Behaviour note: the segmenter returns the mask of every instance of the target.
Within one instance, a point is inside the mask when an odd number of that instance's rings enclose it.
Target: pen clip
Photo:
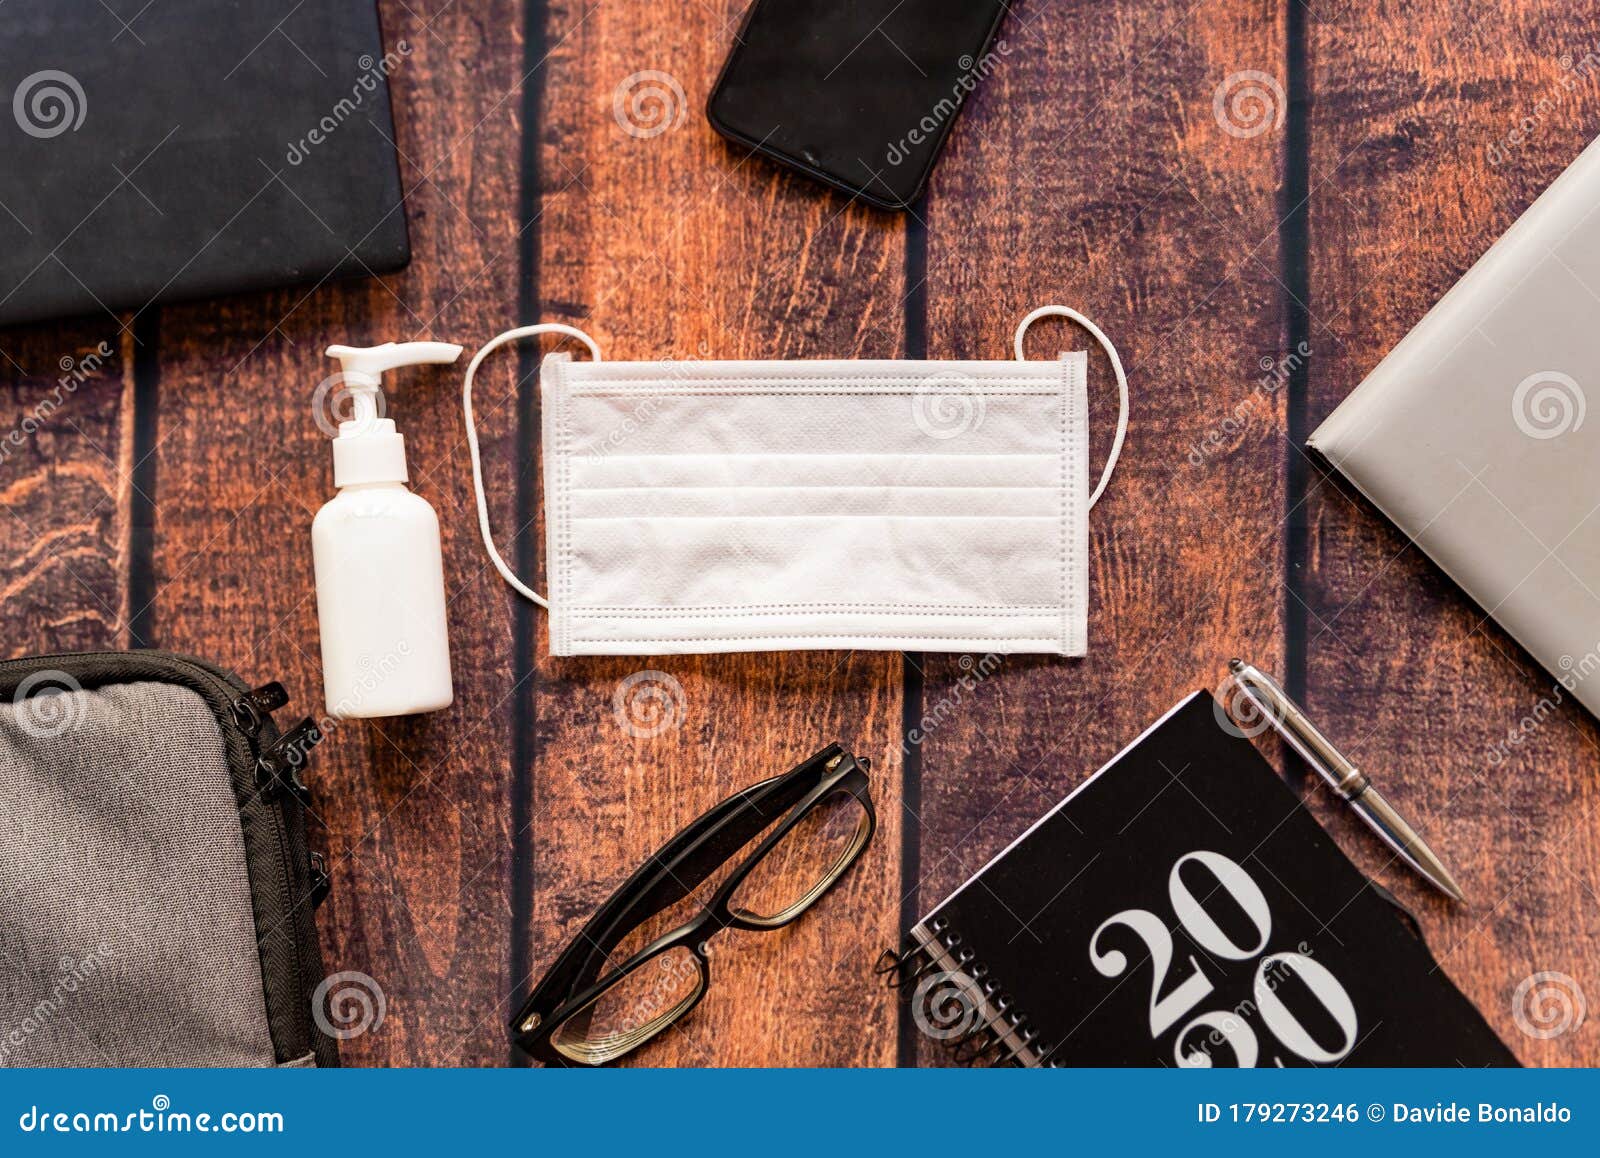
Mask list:
[[[1357,799],[1369,786],[1368,778],[1309,719],[1268,676],[1249,665],[1230,666],[1232,682],[1262,717],[1298,755],[1347,801]],[[1261,729],[1257,722],[1236,721],[1243,727],[1254,728],[1256,735]]]

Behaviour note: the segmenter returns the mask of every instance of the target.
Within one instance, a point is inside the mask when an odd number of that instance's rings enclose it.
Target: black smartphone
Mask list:
[[[724,136],[876,206],[904,210],[919,196],[964,99],[991,73],[1004,65],[1005,43],[995,39],[1008,0],[754,0],[706,106],[709,121]]]

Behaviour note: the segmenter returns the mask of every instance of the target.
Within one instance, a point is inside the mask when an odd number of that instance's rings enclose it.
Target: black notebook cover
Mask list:
[[[1351,864],[1248,740],[1224,728],[1208,693],[1186,700],[918,923],[902,964],[919,1026],[932,1037],[977,1043],[991,1058],[1035,1065],[1517,1065],[1515,1058],[1438,966],[1408,915]]]
[[[409,254],[387,79],[410,66],[410,45],[382,43],[373,0],[8,0],[0,20],[0,325],[65,315],[141,309],[156,302],[389,271],[406,264]]]

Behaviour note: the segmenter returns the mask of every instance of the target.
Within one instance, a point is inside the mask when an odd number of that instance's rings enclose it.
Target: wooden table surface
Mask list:
[[[1561,972],[1600,1001],[1600,822],[1596,723],[1569,702],[1542,711],[1553,682],[1404,538],[1301,451],[1303,439],[1600,129],[1600,7],[1507,0],[1430,5],[1381,0],[1020,0],[1003,30],[1002,63],[963,111],[923,204],[903,218],[857,206],[726,146],[700,113],[745,1],[382,0],[386,36],[413,46],[391,83],[415,260],[403,274],[0,332],[0,399],[18,418],[102,340],[115,354],[0,467],[6,653],[149,645],[213,656],[250,678],[281,678],[306,712],[321,698],[308,525],[331,491],[328,448],[310,410],[327,343],[439,338],[475,346],[510,325],[544,319],[582,325],[613,358],[1006,357],[1016,320],[1038,303],[1068,302],[1095,318],[1120,345],[1133,386],[1132,420],[1121,467],[1092,519],[1090,655],[1081,661],[1013,657],[979,681],[957,656],[861,652],[550,660],[543,617],[513,597],[487,563],[474,521],[456,371],[415,373],[393,397],[417,485],[442,516],[458,702],[439,715],[340,726],[318,754],[314,840],[329,851],[335,888],[320,917],[329,967],[370,973],[388,1000],[383,1025],[343,1044],[348,1064],[519,1064],[503,1029],[510,1003],[612,886],[669,834],[712,802],[838,738],[871,758],[882,825],[875,846],[839,891],[790,931],[728,939],[701,1009],[640,1058],[652,1064],[936,1064],[870,966],[897,933],[1186,692],[1219,684],[1234,653],[1275,671],[1432,839],[1476,903],[1452,909],[1387,859],[1318,786],[1305,789],[1339,843],[1418,914],[1441,964],[1527,1064],[1600,1064],[1600,1016],[1546,1038],[1521,1032],[1513,1003],[1525,978]],[[479,401],[497,527],[530,572],[540,560],[535,351],[487,366]],[[645,666],[670,672],[686,693],[678,727],[630,737],[612,711],[618,682]],[[631,136],[613,113],[618,88],[645,70],[674,77],[686,101],[661,133]],[[1091,362],[1096,455],[1104,454],[1116,408],[1106,362]]]

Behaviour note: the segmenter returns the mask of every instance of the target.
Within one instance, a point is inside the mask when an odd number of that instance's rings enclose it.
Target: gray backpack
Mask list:
[[[302,768],[321,731],[310,719],[281,735],[270,715],[288,700],[278,683],[254,689],[204,661],[152,650],[48,656],[0,662],[0,813],[6,829],[0,848],[0,1066],[336,1066],[336,1042],[312,1005],[324,976],[313,915],[329,887],[325,865],[307,850]]]

